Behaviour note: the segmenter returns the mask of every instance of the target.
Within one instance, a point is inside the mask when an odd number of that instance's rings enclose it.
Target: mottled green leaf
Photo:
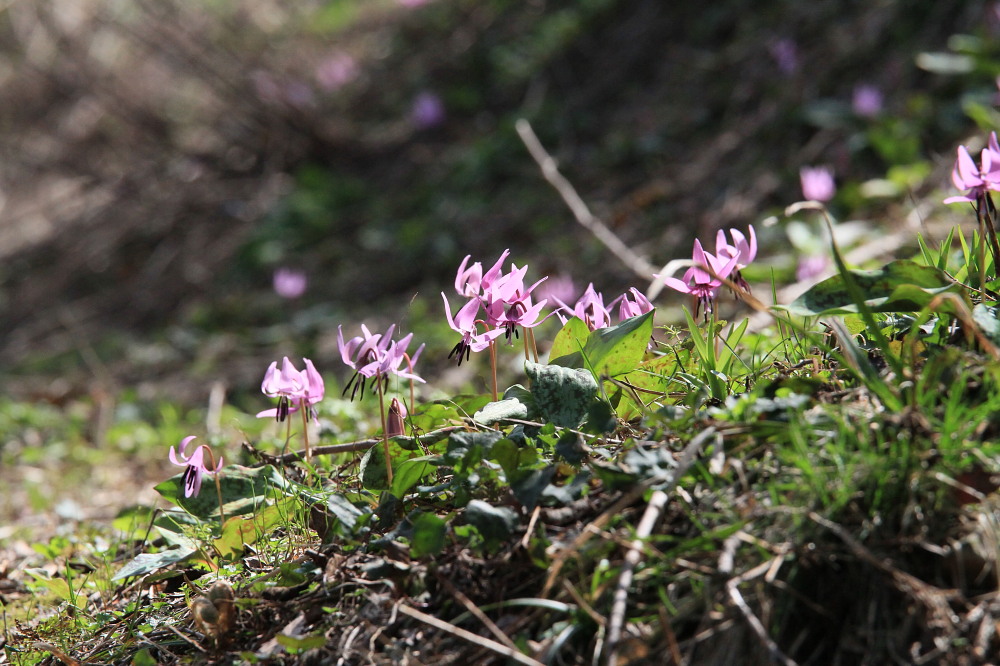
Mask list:
[[[542,419],[561,427],[575,428],[581,424],[598,390],[598,386],[593,376],[588,370],[562,367],[557,365],[541,365],[525,360],[525,370],[532,382],[532,391],[537,409]]]
[[[269,465],[256,468],[250,468],[237,465],[231,465],[222,469],[218,474],[225,514],[227,517],[251,512],[264,502],[271,490],[284,488],[288,485],[275,468]],[[184,497],[184,489],[183,474],[179,474],[159,484],[155,488],[164,498],[176,504],[192,515],[205,520],[219,515],[219,494],[215,484],[215,475],[205,475],[200,492],[197,496]]]
[[[503,420],[512,418],[519,419],[526,419],[528,415],[528,407],[517,398],[507,398],[496,402],[490,402],[474,414],[473,419],[476,423],[488,426]]]
[[[907,260],[896,260],[880,269],[868,271],[852,270],[850,274],[854,282],[867,299],[863,302],[871,312],[917,312],[924,308],[938,294],[949,291],[960,291],[962,287],[937,268],[923,265]],[[815,285],[786,308],[794,314],[806,316],[855,313],[860,310],[850,295],[850,290],[843,275],[838,274]]]
[[[991,341],[996,344],[1000,344],[1000,311],[996,305],[991,306],[981,303],[974,307],[972,313],[974,321]]]
[[[129,577],[145,575],[186,559],[199,551],[196,547],[180,547],[165,550],[155,554],[145,553],[136,556],[112,577],[112,581],[121,580]]]

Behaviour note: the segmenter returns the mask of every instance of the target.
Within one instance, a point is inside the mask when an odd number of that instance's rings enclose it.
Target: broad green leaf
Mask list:
[[[249,513],[265,502],[271,489],[283,489],[288,485],[275,468],[269,465],[256,468],[249,468],[237,465],[231,465],[222,469],[218,474],[221,490],[221,496],[226,517]],[[183,474],[179,474],[159,484],[155,488],[164,498],[179,506],[192,515],[204,520],[218,516],[220,499],[215,483],[214,475],[205,475],[200,492],[197,496],[184,497],[184,489]]]
[[[506,507],[495,507],[481,500],[471,500],[464,510],[465,520],[477,529],[484,540],[488,550],[494,550],[502,543],[508,539],[516,528],[518,523],[518,517],[516,512]]]
[[[390,492],[398,498],[403,498],[408,491],[424,477],[436,469],[430,460],[437,460],[439,456],[423,456],[412,458],[404,461],[394,468],[393,480]]]
[[[568,368],[555,365],[541,365],[525,360],[525,370],[532,381],[532,391],[538,411],[542,419],[561,427],[575,428],[581,424],[598,390],[598,385],[593,376],[588,370]]]
[[[597,377],[618,375],[634,370],[643,359],[652,334],[653,322],[653,311],[628,319],[615,326],[596,330],[590,333],[582,349],[562,356],[550,352],[551,364],[573,368],[589,368]]]
[[[555,359],[578,352],[584,347],[591,332],[585,323],[577,317],[572,317],[555,336],[549,352],[549,359]]]
[[[361,460],[359,466],[360,475],[363,488],[371,490],[378,490],[387,488],[388,482],[384,446],[383,442],[378,442],[366,451]]]
[[[427,555],[433,556],[439,554],[444,548],[447,529],[447,524],[444,519],[432,513],[424,512],[410,518],[413,530],[410,540],[411,555],[418,558]]]
[[[246,516],[237,516],[227,519],[223,527],[221,536],[213,542],[216,549],[220,555],[225,558],[242,553],[245,545],[253,544],[261,537],[271,533],[274,527],[290,520],[290,514],[296,507],[297,501],[293,498],[287,498],[281,502],[264,508]]]
[[[959,291],[963,288],[936,267],[924,266],[909,260],[896,260],[880,269],[870,271],[850,270],[853,280],[866,297],[865,304],[872,312],[916,312],[926,307],[936,295],[949,291]],[[815,285],[786,308],[794,314],[806,316],[855,313],[859,311],[858,304],[853,302],[843,276],[838,274]]]
[[[158,570],[184,560],[199,551],[197,548],[183,547],[177,547],[153,554],[147,553],[140,554],[124,566],[112,578],[112,582],[134,576],[141,576]]]

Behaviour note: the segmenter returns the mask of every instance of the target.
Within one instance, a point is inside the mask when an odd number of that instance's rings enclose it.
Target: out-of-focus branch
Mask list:
[[[543,147],[527,120],[519,118],[515,125],[517,132],[531,155],[539,166],[545,179],[555,188],[580,224],[589,231],[635,274],[646,280],[652,279],[654,268],[650,263],[630,248],[599,219],[592,214],[571,183],[559,172],[555,160]]]

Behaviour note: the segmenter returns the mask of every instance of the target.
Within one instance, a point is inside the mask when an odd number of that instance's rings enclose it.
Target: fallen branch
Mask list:
[[[515,128],[529,152],[540,168],[544,177],[556,190],[570,209],[577,221],[589,231],[632,271],[642,279],[651,279],[655,268],[646,260],[630,248],[599,219],[592,214],[571,183],[559,172],[555,160],[547,152],[537,137],[528,121],[522,118],[516,121]]]

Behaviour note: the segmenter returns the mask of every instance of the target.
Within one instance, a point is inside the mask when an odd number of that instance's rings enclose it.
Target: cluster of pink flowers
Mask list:
[[[480,262],[468,263],[472,255],[467,255],[460,265],[455,282],[455,289],[459,296],[468,300],[453,316],[447,295],[442,291],[449,326],[463,337],[452,350],[448,357],[456,356],[459,364],[473,352],[482,351],[503,334],[513,344],[512,337],[518,337],[518,326],[527,329],[535,327],[546,318],[539,316],[547,301],[533,302],[532,292],[545,278],[527,287],[524,281],[528,266],[518,267],[512,263],[510,273],[502,273],[502,264],[509,254],[509,250],[505,250],[490,269],[484,272]]]
[[[387,382],[390,375],[423,383],[425,381],[412,370],[424,347],[422,343],[412,357],[406,352],[414,334],[410,333],[397,341],[392,338],[396,324],[390,325],[384,334],[374,334],[362,323],[362,334],[345,341],[342,328],[338,326],[338,344],[342,360],[346,365],[354,370],[354,374],[345,386],[343,394],[350,390],[352,401],[359,390],[362,398],[366,381],[374,383]]]
[[[996,132],[991,132],[987,147],[982,150],[980,164],[976,164],[964,145],[957,148],[957,158],[952,174],[952,180],[956,189],[965,192],[961,195],[946,198],[943,203],[956,203],[965,202],[972,203],[980,215],[985,211],[992,208],[989,192],[1000,190],[1000,148]]]
[[[619,321],[647,313],[653,309],[652,303],[637,288],[632,288],[609,303],[605,306],[603,295],[595,290],[593,283],[590,283],[582,295],[572,307],[558,298],[554,299],[560,305],[560,309],[555,313],[564,325],[569,317],[576,317],[582,320],[591,331],[611,326],[612,318],[611,312],[617,303],[618,309]]]
[[[712,311],[714,303],[723,282],[727,278],[742,289],[749,291],[749,285],[739,272],[756,257],[757,245],[754,227],[749,225],[749,239],[737,229],[730,229],[731,245],[727,240],[725,232],[721,230],[717,233],[715,254],[707,253],[698,239],[694,241],[692,259],[693,265],[685,273],[682,279],[654,276],[661,279],[665,285],[680,292],[692,295],[696,300],[696,317],[700,312],[700,308],[704,304],[706,314]]]

